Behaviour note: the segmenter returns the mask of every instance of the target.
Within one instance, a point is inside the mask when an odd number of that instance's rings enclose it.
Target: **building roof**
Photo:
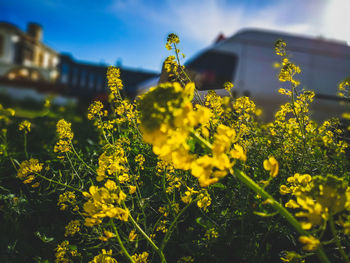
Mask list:
[[[2,28],[6,30],[8,30],[19,35],[26,40],[32,42],[32,43],[36,43],[40,45],[51,52],[58,54],[59,53],[42,42],[38,42],[35,38],[31,36],[26,32],[25,32],[20,29],[15,25],[14,24],[2,21],[0,21],[0,29]],[[38,24],[37,24],[37,25],[41,26]]]

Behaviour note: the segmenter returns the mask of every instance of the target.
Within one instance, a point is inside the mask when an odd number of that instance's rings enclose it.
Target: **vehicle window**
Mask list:
[[[195,82],[198,89],[201,90],[219,89],[223,88],[223,84],[227,81],[233,81],[234,73],[237,63],[238,58],[235,54],[231,54],[218,52],[214,51],[208,51],[201,54],[197,57],[187,63],[186,66],[189,71],[192,78]]]

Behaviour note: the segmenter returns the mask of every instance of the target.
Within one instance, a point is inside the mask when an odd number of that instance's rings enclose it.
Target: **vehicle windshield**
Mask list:
[[[187,63],[186,62],[186,66],[190,74],[196,85],[199,90],[204,90],[219,89],[223,88],[223,84],[227,81],[233,82],[234,76],[234,72],[236,68],[237,62],[237,55],[230,53],[225,53],[214,51],[206,51]]]

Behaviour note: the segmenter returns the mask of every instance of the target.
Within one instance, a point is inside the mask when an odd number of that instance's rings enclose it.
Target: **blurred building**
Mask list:
[[[16,80],[20,82],[30,81],[29,82],[35,81],[52,83],[55,82],[58,76],[57,66],[59,61],[59,53],[46,45],[42,42],[43,36],[43,31],[40,25],[33,23],[28,24],[26,33],[22,31],[14,25],[0,21],[0,78],[3,80]]]
[[[60,58],[60,62],[58,66],[58,69],[60,73],[58,80],[58,84],[67,87],[67,91],[69,95],[76,96],[82,98],[98,98],[102,100],[106,98],[108,91],[106,73],[109,66],[102,64],[98,64],[78,61],[73,59],[72,56],[63,53]],[[157,76],[157,73],[147,71],[131,69],[120,67],[121,76],[124,86],[123,94],[133,99],[137,92],[137,87],[139,83],[147,79]]]
[[[42,99],[46,93],[52,93],[71,97],[92,99],[96,98],[103,99],[107,98],[107,85],[106,74],[108,66],[103,64],[83,62],[75,60],[72,56],[65,54],[61,54],[43,43],[43,31],[41,25],[34,23],[29,23],[25,32],[21,30],[16,26],[12,24],[4,22],[0,22],[0,91],[5,91],[11,96],[18,98],[30,97],[34,99]],[[157,75],[157,73],[134,69],[120,68],[121,72],[121,77],[125,87],[124,94],[132,98],[136,96],[136,87],[141,82]]]

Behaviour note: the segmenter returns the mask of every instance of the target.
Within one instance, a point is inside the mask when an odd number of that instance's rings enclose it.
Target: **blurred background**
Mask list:
[[[247,95],[259,99],[265,93],[268,106],[278,98],[271,98],[281,85],[276,80],[277,70],[272,66],[279,58],[274,55],[273,44],[279,38],[285,39],[296,63],[300,65],[304,73],[300,78],[306,88],[314,89],[318,99],[327,104],[324,108],[326,112],[335,107],[337,84],[350,74],[350,32],[347,28],[350,5],[349,0],[311,0],[305,1],[261,0],[195,0],[191,1],[125,0],[78,1],[48,0],[0,0],[0,92],[2,96],[18,99],[30,98],[36,100],[42,100],[49,94],[54,94],[56,102],[62,104],[83,99],[106,99],[107,88],[105,75],[108,65],[115,65],[120,67],[126,95],[132,98],[156,82],[161,70],[164,59],[171,54],[165,48],[166,37],[171,31],[179,35],[181,42],[179,47],[186,57],[183,61],[192,71],[196,72],[202,90],[220,89],[224,79],[234,82],[238,95]],[[264,102],[256,102],[263,106]]]

